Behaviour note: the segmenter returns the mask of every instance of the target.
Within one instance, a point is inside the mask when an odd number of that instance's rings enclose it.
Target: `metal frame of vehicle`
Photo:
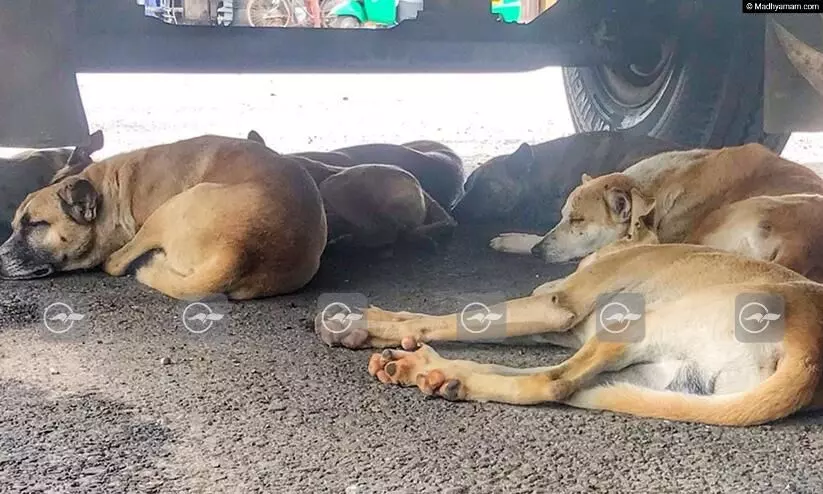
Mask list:
[[[147,17],[134,0],[40,0],[28,3],[21,0],[0,5],[1,26],[18,26],[0,33],[0,66],[22,67],[28,78],[73,79],[74,72],[172,72],[176,73],[265,72],[492,72],[522,71],[551,66],[577,66],[636,63],[659,52],[655,48],[672,33],[698,40],[704,34],[693,26],[722,30],[742,14],[736,2],[713,2],[706,0],[561,0],[529,25],[500,23],[491,13],[489,2],[476,0],[428,1],[416,19],[405,21],[390,29],[340,29],[266,28],[172,25]],[[0,145],[41,147],[82,143],[89,133],[81,106],[60,118],[46,117],[50,109],[73,106],[64,102],[79,100],[76,85],[70,81],[50,89],[51,95],[31,94],[32,81],[5,82],[0,75],[0,112],[13,117],[0,124]],[[32,43],[43,32],[50,32],[51,43]],[[60,60],[52,67],[45,67],[45,61]]]

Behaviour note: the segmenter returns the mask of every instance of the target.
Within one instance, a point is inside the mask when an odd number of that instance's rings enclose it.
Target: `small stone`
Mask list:
[[[160,364],[163,365],[170,365],[172,362],[170,357],[166,356],[167,357],[162,357],[160,360]]]
[[[54,368],[49,368],[49,373],[52,375],[57,375],[61,373],[56,369]]]

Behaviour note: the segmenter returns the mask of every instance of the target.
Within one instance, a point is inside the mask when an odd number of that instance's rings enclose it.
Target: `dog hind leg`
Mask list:
[[[457,223],[445,209],[427,193],[423,192],[426,209],[426,216],[424,224],[414,230],[415,234],[422,235],[432,238],[440,238],[451,234],[457,225]]]
[[[385,384],[396,384],[404,386],[416,386],[426,395],[436,395],[450,400],[487,401],[523,405],[562,401],[603,370],[613,370],[626,365],[622,358],[626,347],[625,343],[603,342],[593,337],[569,359],[557,366],[523,369],[458,360],[449,360],[442,357],[425,344],[414,352],[391,350],[372,355],[369,362],[369,373]]]
[[[223,293],[226,289],[226,280],[230,278],[231,269],[225,258],[218,254],[189,274],[181,273],[174,268],[163,253],[158,253],[135,271],[135,278],[142,283],[174,299],[195,301],[219,293]],[[234,299],[245,298],[243,297],[233,297],[229,292],[228,297]]]

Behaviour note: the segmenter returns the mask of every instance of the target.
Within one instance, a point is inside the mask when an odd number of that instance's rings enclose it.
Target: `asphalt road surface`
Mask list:
[[[443,313],[457,311],[477,297],[524,295],[540,283],[569,273],[572,265],[548,266],[535,259],[494,253],[485,245],[494,232],[461,228],[443,252],[427,254],[399,248],[392,256],[328,254],[312,284],[294,295],[216,307],[226,316],[201,335],[187,330],[180,319],[186,306],[143,287],[130,278],[112,278],[99,273],[72,274],[34,282],[0,283],[0,492],[101,493],[136,492],[404,493],[651,492],[766,492],[810,493],[823,491],[818,461],[823,455],[823,416],[807,415],[756,428],[735,429],[647,420],[556,406],[519,407],[425,399],[416,389],[381,386],[365,372],[370,352],[325,347],[310,327],[320,296],[330,292],[357,292],[383,308]],[[321,149],[362,142],[435,138],[451,144],[471,164],[516,147],[523,140],[534,142],[572,133],[556,69],[521,75],[433,76],[248,76],[171,77],[83,76],[81,83],[92,127],[105,129],[107,145],[98,157],[127,149],[208,132],[240,136],[255,127],[277,150]],[[439,345],[444,356],[521,366],[544,365],[560,361],[567,353],[549,346]],[[59,302],[83,317],[60,335],[45,328],[44,311]],[[784,155],[812,162],[823,156],[823,142],[812,134],[795,137]]]

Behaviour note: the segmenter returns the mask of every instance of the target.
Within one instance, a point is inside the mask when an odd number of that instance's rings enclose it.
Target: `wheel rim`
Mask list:
[[[285,27],[289,25],[291,18],[291,12],[289,8],[289,0],[252,0],[248,7],[248,21],[251,26],[256,27]]]
[[[603,115],[607,115],[612,129],[628,129],[645,120],[655,108],[677,75],[676,56],[676,42],[671,38],[662,43],[657,56],[652,60],[642,63],[630,63],[612,66],[599,66],[593,69],[592,74],[597,80],[599,89],[594,99]]]

